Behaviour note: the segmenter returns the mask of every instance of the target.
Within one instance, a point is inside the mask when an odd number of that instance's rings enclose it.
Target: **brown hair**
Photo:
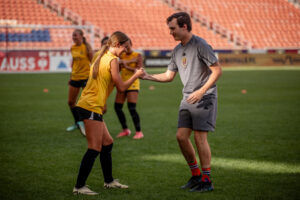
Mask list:
[[[129,39],[129,38],[125,33],[118,31],[116,31],[110,36],[106,44],[101,47],[99,55],[96,60],[94,64],[93,71],[93,75],[92,75],[94,79],[96,79],[98,75],[99,69],[100,61],[102,57],[107,51],[109,48],[110,47],[116,47],[117,45],[121,45],[128,41]]]
[[[78,32],[80,35],[80,37],[81,35],[83,39],[83,43],[87,45],[89,45],[87,42],[85,37],[84,36],[84,32],[80,29],[75,29],[74,32]]]
[[[183,27],[185,23],[187,26],[187,30],[190,32],[192,29],[191,19],[188,13],[184,12],[178,12],[173,14],[167,18],[167,24],[175,18],[177,19],[177,25],[178,23],[179,27]]]
[[[106,45],[104,44],[108,42],[107,41],[109,38],[110,37],[106,36],[101,40],[101,46]]]

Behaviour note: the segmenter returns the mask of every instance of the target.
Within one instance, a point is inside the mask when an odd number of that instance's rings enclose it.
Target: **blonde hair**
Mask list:
[[[109,48],[110,47],[116,47],[117,45],[121,45],[128,41],[129,39],[129,38],[125,33],[118,31],[116,31],[110,36],[106,44],[101,47],[99,55],[96,60],[94,64],[93,70],[93,74],[92,75],[94,79],[96,79],[98,75],[100,62],[102,57],[107,51]]]

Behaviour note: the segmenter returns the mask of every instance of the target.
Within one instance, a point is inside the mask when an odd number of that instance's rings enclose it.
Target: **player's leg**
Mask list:
[[[100,153],[100,161],[104,178],[104,182],[107,183],[109,183],[113,181],[112,172],[112,162],[111,153],[113,146],[113,140],[109,133],[105,124],[104,123],[103,130],[103,136],[102,149]]]
[[[122,109],[123,107],[123,105],[126,99],[126,94],[125,92],[121,92],[117,91],[114,107],[116,113],[123,130],[119,133],[117,137],[121,137],[130,135],[131,131],[129,130],[126,122],[126,118],[124,113]]]
[[[107,188],[120,188],[124,189],[129,187],[120,183],[119,182],[119,181],[113,178],[112,173],[112,156],[111,154],[113,146],[113,139],[109,133],[109,132],[104,122],[103,129],[103,136],[102,149],[100,153],[100,161],[104,178],[104,187]]]
[[[212,94],[213,95],[207,95],[202,98],[198,103],[196,103],[194,108],[192,111],[193,127],[194,133],[195,131],[194,137],[198,152],[202,169],[202,176],[201,183],[196,187],[192,189],[192,191],[203,192],[208,191],[212,191],[214,188],[212,182],[210,178],[211,168],[211,153],[210,146],[207,139],[209,131],[214,131],[216,120],[217,104],[217,100],[216,96]]]
[[[195,131],[195,133],[194,137],[198,152],[201,165],[202,169],[202,174],[201,183],[196,187],[192,189],[192,191],[203,192],[208,191],[212,191],[214,188],[212,182],[210,178],[211,166],[211,153],[210,146],[207,139],[208,132],[206,131]]]
[[[210,168],[211,158],[211,153],[210,146],[207,139],[208,133],[209,132],[203,131],[194,131],[194,137],[198,152],[200,160],[201,167],[204,168]]]
[[[141,130],[140,122],[140,118],[138,113],[136,109],[136,104],[138,100],[138,90],[130,90],[128,91],[127,92],[127,99],[128,107],[132,120],[133,120],[136,131],[135,136],[134,135],[133,139],[140,139],[144,137],[144,136]]]
[[[211,151],[210,146],[207,139],[208,133],[209,132],[201,131],[195,131],[195,133],[194,137],[198,152],[202,170],[203,174],[202,177],[202,181],[211,181],[210,178],[211,159]]]
[[[68,100],[68,104],[72,114],[75,122],[74,125],[71,126],[67,128],[67,131],[72,131],[78,128],[77,123],[79,120],[78,111],[77,113],[77,108],[75,107],[77,98],[80,91],[80,87],[75,87],[71,85],[71,82],[69,85]]]
[[[82,159],[77,179],[76,184],[73,190],[73,194],[77,194],[96,195],[97,193],[90,190],[86,185],[86,181],[91,171],[94,164],[95,159],[96,159],[100,152],[102,147],[103,133],[103,128],[104,126],[102,121],[94,120],[86,119],[84,121],[86,129],[86,136],[88,144],[88,148],[85,154]],[[102,120],[102,116],[101,119]]]
[[[178,142],[180,149],[186,161],[188,162],[195,159],[196,158],[194,149],[190,139],[191,131],[193,131],[189,128],[178,128],[176,135],[177,142]]]
[[[198,184],[201,180],[201,173],[197,163],[195,151],[191,142],[190,137],[192,130],[189,128],[178,128],[176,136],[180,149],[190,169],[192,176],[185,185],[181,186],[182,189],[187,189],[192,188]]]

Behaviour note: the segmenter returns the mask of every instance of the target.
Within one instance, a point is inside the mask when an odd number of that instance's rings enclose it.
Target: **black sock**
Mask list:
[[[104,181],[107,183],[109,183],[113,181],[112,172],[112,158],[111,153],[113,145],[113,143],[107,146],[102,146],[102,149],[100,153],[100,161],[104,178]]]
[[[115,103],[114,105],[115,111],[121,124],[123,129],[127,129],[128,128],[126,123],[126,119],[123,111],[122,110],[123,104],[119,103]]]
[[[90,149],[89,148],[83,157],[83,159],[82,159],[78,175],[76,185],[75,187],[78,188],[80,188],[84,186],[87,179],[91,171],[95,160],[99,153],[98,151]]]
[[[75,122],[76,125],[79,120],[79,115],[77,109],[77,107],[73,107],[72,109],[71,107],[71,111]]]
[[[136,131],[141,131],[140,123],[140,119],[138,114],[136,110],[136,103],[129,103],[128,101],[128,108],[130,112],[132,119],[133,120]]]

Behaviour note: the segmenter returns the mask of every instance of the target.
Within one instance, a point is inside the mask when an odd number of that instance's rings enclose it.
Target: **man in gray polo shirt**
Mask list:
[[[171,34],[175,40],[180,42],[173,51],[170,63],[166,72],[159,74],[146,74],[142,79],[160,82],[169,82],[173,80],[178,71],[183,85],[183,98],[180,105],[178,119],[178,127],[176,136],[182,153],[191,171],[192,176],[186,184],[181,187],[183,189],[188,189],[193,192],[199,192],[212,191],[214,188],[210,176],[210,169],[211,153],[207,138],[208,132],[215,130],[217,107],[217,91],[216,82],[222,74],[222,70],[215,55],[211,46],[207,44],[205,40],[191,33],[192,28],[190,16],[184,12],[180,12],[174,14],[167,18],[167,23]],[[194,130],[194,137],[197,148],[202,169],[202,174],[198,166],[194,148],[191,142],[190,137]]]

